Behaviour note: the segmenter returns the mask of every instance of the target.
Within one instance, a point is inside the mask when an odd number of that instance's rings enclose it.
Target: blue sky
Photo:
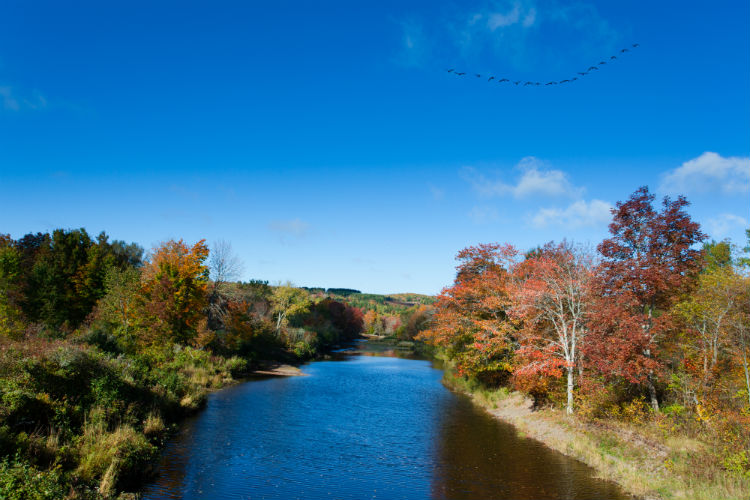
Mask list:
[[[244,263],[244,279],[290,280],[304,286],[350,287],[372,292],[438,292],[454,278],[454,255],[460,248],[482,242],[509,241],[524,249],[561,237],[595,244],[607,235],[608,208],[644,184],[660,195],[685,194],[692,203],[690,212],[713,238],[741,242],[750,217],[750,9],[746,1],[692,2],[479,1],[443,2],[229,2],[45,2],[5,0],[0,11],[0,231],[19,237],[27,232],[80,227],[150,247],[167,238],[228,240]],[[568,85],[522,87],[486,81],[488,76],[542,82],[566,79],[605,59],[610,63]],[[445,71],[450,68],[469,73],[461,78]]]

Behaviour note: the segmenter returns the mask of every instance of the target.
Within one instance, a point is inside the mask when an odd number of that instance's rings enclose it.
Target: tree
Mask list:
[[[746,232],[747,241],[747,245],[743,249],[744,255],[738,259],[738,264],[742,267],[750,268],[750,229],[748,229],[744,232]]]
[[[276,331],[277,337],[281,335],[282,328],[286,326],[290,317],[308,311],[311,303],[306,291],[295,287],[288,281],[286,284],[277,286],[273,289],[271,297],[272,307],[272,311],[276,319]]]
[[[139,269],[131,267],[123,269],[112,267],[107,273],[105,280],[105,294],[99,301],[97,305],[96,316],[100,319],[114,326],[115,333],[128,345],[132,345],[136,315],[136,300],[140,285],[141,273]]]
[[[566,410],[569,415],[573,413],[573,398],[575,371],[579,361],[581,344],[586,333],[589,297],[589,289],[592,273],[592,257],[584,251],[575,249],[569,244],[564,242],[558,245],[550,243],[521,263],[516,269],[517,283],[514,294],[515,300],[513,312],[521,321],[522,326],[518,331],[521,347],[517,353],[527,361],[516,374],[539,373],[560,377],[562,368],[567,374],[567,397]]]
[[[736,300],[734,303],[736,305],[729,319],[730,325],[730,347],[740,360],[743,367],[745,386],[747,394],[749,409],[750,407],[750,368],[748,363],[750,356],[750,277],[737,275],[734,289]]]
[[[703,247],[705,262],[705,269],[712,270],[718,268],[724,268],[732,265],[732,246],[728,240],[724,240],[719,242],[713,241],[704,243]]]
[[[242,273],[243,265],[238,256],[233,253],[231,243],[224,240],[215,241],[210,252],[209,263],[210,277],[216,286],[217,285],[239,279]]]
[[[511,245],[483,244],[461,250],[456,257],[459,263],[454,284],[441,292],[435,304],[435,309],[430,328],[420,333],[418,338],[447,349],[449,355],[456,360],[459,373],[476,376],[487,382],[495,382],[511,373],[510,359],[512,355],[512,335],[516,329],[506,314],[512,305],[511,294],[512,276],[510,270],[518,253]]]
[[[22,315],[18,303],[21,298],[20,294],[19,279],[21,272],[21,263],[20,254],[9,235],[0,235],[0,335],[4,336],[19,337],[22,332]]]
[[[646,187],[641,187],[625,202],[618,202],[612,210],[613,220],[609,227],[612,236],[597,246],[602,258],[597,274],[597,297],[592,339],[596,342],[588,344],[600,370],[606,373],[621,375],[631,382],[647,385],[651,406],[657,412],[659,408],[655,382],[662,365],[658,351],[659,343],[669,330],[670,322],[669,310],[681,294],[689,290],[703,264],[702,251],[692,248],[705,238],[699,227],[683,209],[690,204],[682,195],[675,200],[663,199],[661,211],[656,211],[653,206],[654,197]]]
[[[231,244],[223,240],[219,240],[213,244],[209,257],[208,269],[212,284],[208,298],[207,327],[213,330],[220,330],[226,327],[230,301],[237,300],[236,293],[232,293],[237,288],[228,286],[228,282],[239,279],[243,267],[241,261],[232,251]]]
[[[140,324],[143,328],[144,340],[148,343],[168,342],[189,343],[194,336],[201,320],[206,306],[206,296],[209,268],[204,264],[209,252],[204,239],[190,247],[182,241],[169,240],[153,250],[151,257],[143,267],[141,285],[137,298]]]
[[[699,276],[697,288],[684,300],[674,306],[675,313],[684,320],[689,329],[687,337],[687,346],[691,347],[697,344],[701,365],[701,388],[704,393],[715,373],[720,352],[726,345],[729,340],[729,324],[740,300],[739,292],[740,288],[737,282],[740,278],[731,266],[722,267],[712,266]]]

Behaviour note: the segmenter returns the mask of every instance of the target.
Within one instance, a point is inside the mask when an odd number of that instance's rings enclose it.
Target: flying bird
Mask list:
[[[602,65],[608,64],[604,61],[602,61],[597,64]]]
[[[640,46],[638,45],[640,44],[636,43],[631,45],[633,46],[631,47],[636,48]]]
[[[579,79],[576,77],[573,77],[571,80],[571,81],[575,81]]]
[[[522,81],[517,81],[513,82],[515,85],[520,85],[518,84]]]
[[[510,80],[506,78],[503,78],[499,80],[498,83],[509,82]]]
[[[492,76],[488,78],[488,82],[496,78],[493,76]]]
[[[598,67],[594,66],[593,66],[587,69],[589,70],[586,71],[597,70],[598,70]]]
[[[622,48],[620,52],[623,53],[630,51],[626,48],[623,49]]]
[[[466,74],[467,73],[463,72],[458,72],[454,74],[457,74],[455,75],[462,76]]]
[[[526,82],[525,82],[523,86],[533,85],[533,82],[528,81]]]
[[[612,60],[617,59],[617,57],[613,55],[610,59]]]
[[[477,78],[481,78],[481,74],[477,74],[475,75]]]
[[[571,80],[566,79],[561,81],[558,83],[562,83],[560,84],[570,82]]]
[[[588,70],[587,72],[578,72],[579,75],[584,76],[588,74]]]
[[[454,71],[453,67],[452,69],[448,69],[447,72],[450,73]]]

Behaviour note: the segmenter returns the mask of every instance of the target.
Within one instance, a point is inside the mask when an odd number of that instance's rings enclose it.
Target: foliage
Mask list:
[[[455,282],[439,295],[428,327],[417,336],[438,348],[463,381],[475,392],[504,384],[532,395],[537,408],[543,405],[564,406],[571,412],[575,406],[581,419],[603,427],[614,422],[706,443],[694,458],[714,464],[705,468],[707,475],[719,469],[740,479],[750,472],[750,361],[750,279],[741,259],[733,260],[730,241],[712,242],[701,246],[704,235],[685,210],[689,203],[683,198],[666,199],[655,209],[654,198],[644,186],[614,208],[609,237],[598,246],[598,257],[574,252],[572,245],[550,243],[519,256],[510,245],[486,244],[467,248],[458,253],[459,264]],[[378,314],[367,311],[364,325],[376,325]]]
[[[506,312],[511,307],[512,267],[518,252],[510,245],[485,244],[474,247],[468,247],[457,254],[460,263],[457,268],[457,275],[453,286],[444,289],[437,300],[431,326],[417,337],[432,344],[446,348],[450,357],[454,359],[460,374],[471,374],[485,380],[503,380],[511,371],[511,358],[516,327]]]
[[[182,241],[169,240],[153,250],[151,257],[143,267],[141,275],[141,286],[137,295],[138,321],[141,328],[139,341],[147,343],[160,343],[167,342],[188,343],[194,338],[206,304],[206,295],[208,280],[208,269],[204,262],[208,255],[209,251],[203,239],[190,247]]]
[[[645,186],[637,190],[626,202],[618,202],[613,210],[613,220],[609,227],[612,237],[603,241],[598,248],[603,260],[597,270],[595,295],[602,300],[594,301],[592,328],[595,333],[587,344],[590,359],[600,371],[625,378],[633,383],[646,384],[652,406],[658,411],[658,402],[655,383],[664,366],[660,346],[671,327],[670,309],[682,293],[688,292],[703,263],[702,252],[692,248],[704,239],[704,235],[683,209],[690,204],[682,196],[673,201],[665,196],[661,211],[655,210],[652,204],[654,197]]]
[[[592,257],[566,243],[556,245],[549,243],[519,264],[515,270],[517,277],[514,293],[515,303],[510,313],[519,319],[522,326],[518,331],[520,347],[517,352],[522,364],[516,371],[516,377],[532,377],[539,374],[560,378],[564,369],[567,375],[567,398],[566,407],[569,414],[573,411],[574,372],[582,364],[581,349],[586,333],[590,299]]]
[[[272,311],[276,319],[276,330],[277,336],[281,336],[282,330],[288,323],[290,318],[307,312],[311,303],[307,293],[303,290],[295,287],[290,283],[274,287],[271,295]]]

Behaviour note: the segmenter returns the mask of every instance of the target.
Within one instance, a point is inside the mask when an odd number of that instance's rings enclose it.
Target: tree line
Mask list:
[[[265,362],[292,362],[312,358],[337,344],[358,337],[363,327],[362,310],[330,297],[318,298],[288,283],[271,286],[265,281],[237,282],[242,264],[226,242],[216,242],[210,249],[204,240],[193,243],[169,239],[146,253],[138,245],[110,239],[104,232],[93,238],[83,229],[58,229],[48,233],[28,234],[17,239],[0,234],[0,498],[110,498],[119,492],[136,490],[151,470],[170,425],[202,405],[208,391],[246,375]]]
[[[440,293],[429,326],[418,337],[442,349],[461,376],[491,387],[505,385],[531,393],[537,405],[559,404],[570,414],[576,412],[587,418],[618,418],[636,413],[655,419],[668,419],[673,427],[711,442],[724,468],[750,477],[750,287],[750,228],[744,256],[734,253],[730,241],[710,242],[685,209],[689,204],[685,197],[665,198],[658,205],[646,186],[613,207],[609,236],[594,250],[567,242],[552,242],[524,253],[510,244],[482,244],[460,250],[455,282]]]

